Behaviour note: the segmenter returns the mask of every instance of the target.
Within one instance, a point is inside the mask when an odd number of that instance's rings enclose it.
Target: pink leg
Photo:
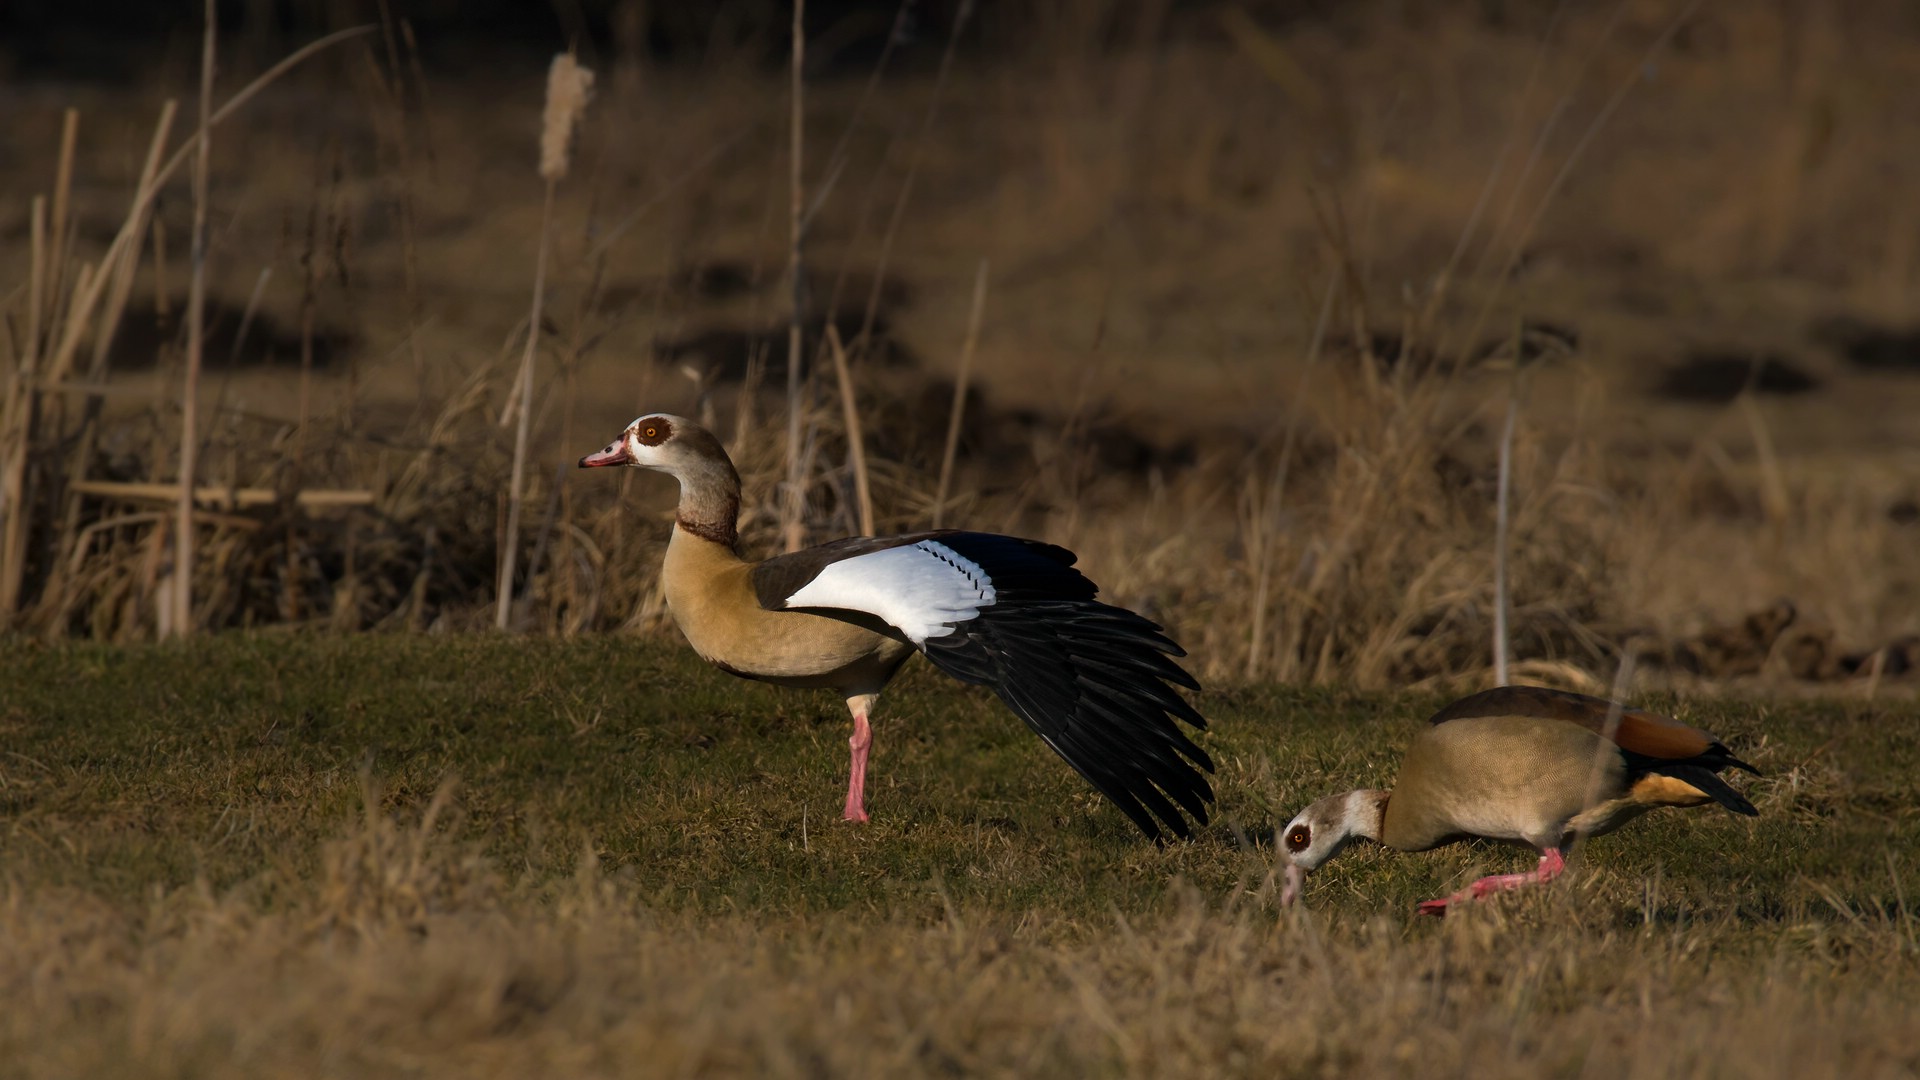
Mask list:
[[[1513,890],[1552,880],[1566,868],[1564,858],[1559,849],[1553,848],[1543,854],[1537,868],[1530,872],[1488,876],[1474,882],[1466,888],[1446,898],[1420,903],[1418,913],[1443,916],[1451,904],[1480,900],[1494,893]]]
[[[849,741],[851,754],[850,777],[843,818],[849,821],[866,822],[869,818],[864,806],[864,785],[866,768],[872,737],[865,704],[853,707],[854,732]]]

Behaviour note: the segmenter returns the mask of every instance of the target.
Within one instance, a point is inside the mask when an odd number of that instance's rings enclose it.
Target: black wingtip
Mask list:
[[[1749,800],[1708,767],[1701,765],[1681,765],[1661,771],[1694,787],[1728,810],[1745,816],[1758,817],[1758,811]]]
[[[1725,768],[1735,768],[1746,772],[1757,777],[1765,775],[1754,766],[1733,756],[1730,750],[1722,743],[1715,741],[1708,750],[1700,759],[1703,764],[1716,771]]]
[[[1760,816],[1758,810],[1748,799],[1732,788],[1722,783],[1717,790],[1709,791],[1720,805],[1731,811],[1745,816],[1754,817]]]
[[[994,601],[944,635],[927,639],[921,649],[930,661],[957,679],[988,686],[1039,736],[1156,844],[1193,837],[1189,816],[1204,827],[1215,794],[1201,769],[1212,772],[1213,762],[1180,728],[1181,720],[1202,731],[1207,722],[1175,689],[1200,690],[1200,684],[1174,660],[1187,654],[1152,621],[1132,611],[1098,602],[1096,585],[1072,568],[1073,553],[1052,545],[995,535],[958,532],[939,534],[938,542],[980,566],[993,583]]]

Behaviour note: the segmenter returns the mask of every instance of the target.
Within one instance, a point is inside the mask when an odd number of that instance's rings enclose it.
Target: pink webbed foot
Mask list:
[[[1558,848],[1552,848],[1542,855],[1538,867],[1532,871],[1483,877],[1462,890],[1446,898],[1422,902],[1417,907],[1418,914],[1444,916],[1450,905],[1480,900],[1490,895],[1550,881],[1565,869],[1564,857]]]
[[[864,807],[864,785],[866,766],[872,738],[870,725],[864,711],[855,711],[854,716],[854,732],[849,742],[851,756],[849,785],[843,815],[844,821],[865,822],[870,818]]]

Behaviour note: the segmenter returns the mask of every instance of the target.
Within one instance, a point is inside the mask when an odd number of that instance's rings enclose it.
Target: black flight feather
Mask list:
[[[1192,834],[1180,806],[1204,826],[1214,794],[1201,769],[1211,772],[1214,764],[1179,728],[1175,716],[1203,730],[1206,721],[1165,684],[1198,688],[1192,677],[1168,657],[1185,655],[1155,624],[1134,613],[1095,601],[1095,585],[1072,568],[1073,555],[1058,547],[989,534],[955,532],[931,538],[981,567],[993,582],[995,601],[945,635],[928,638],[922,650],[930,661],[957,679],[990,687],[1039,736],[1151,838],[1161,838],[1161,826],[1181,837]]]
[[[920,649],[932,663],[959,681],[987,686],[1047,744],[1151,838],[1159,841],[1164,829],[1184,838],[1192,833],[1182,810],[1204,826],[1214,794],[1202,770],[1213,771],[1213,761],[1180,728],[1176,719],[1203,730],[1207,722],[1173,687],[1199,690],[1199,683],[1173,659],[1186,654],[1152,622],[1133,612],[1096,601],[1098,586],[1072,568],[1077,556],[1064,548],[1031,540],[962,531],[942,531],[883,538],[852,538],[769,560],[755,568],[751,579],[761,605],[784,610],[787,599],[836,561],[930,540],[980,568],[991,582],[995,601],[945,634],[928,638]],[[870,624],[857,613],[809,607],[817,613]]]

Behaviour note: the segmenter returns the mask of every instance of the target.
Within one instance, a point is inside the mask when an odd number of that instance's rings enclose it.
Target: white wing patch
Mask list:
[[[831,608],[862,611],[875,615],[902,631],[916,646],[953,632],[954,625],[972,619],[996,600],[993,584],[982,567],[934,539],[832,562],[806,585],[785,599],[786,608]]]

